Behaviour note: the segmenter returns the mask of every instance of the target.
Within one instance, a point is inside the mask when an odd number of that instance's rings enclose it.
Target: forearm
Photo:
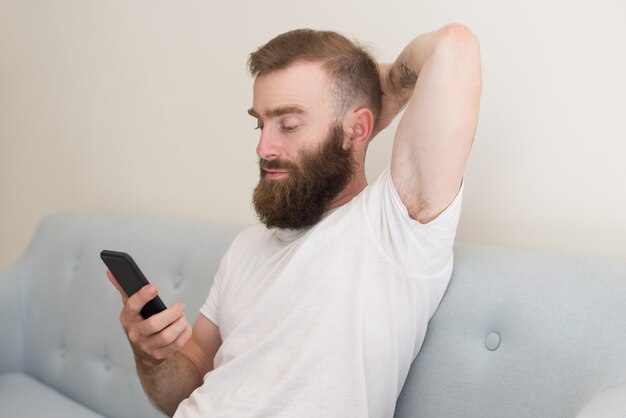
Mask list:
[[[153,403],[169,416],[173,415],[178,406],[184,399],[188,398],[193,391],[202,384],[202,378],[196,366],[184,355],[177,351],[167,359],[156,365],[146,365],[140,360],[136,358],[136,369],[143,387]]]
[[[381,64],[379,68],[382,93],[382,107],[372,136],[383,130],[408,103],[417,89],[418,80],[426,68],[435,66],[435,71],[441,71],[444,65],[451,60],[444,56],[452,51],[456,54],[458,50],[463,50],[462,42],[457,41],[462,38],[469,38],[473,36],[463,25],[452,24],[435,31],[425,33],[412,40],[402,51],[392,64]]]
[[[388,91],[393,95],[406,101],[410,99],[420,74],[429,61],[435,59],[439,56],[463,48],[463,43],[468,40],[473,41],[473,36],[469,30],[460,24],[451,24],[434,31],[425,33],[415,38],[405,47],[397,58],[389,67],[387,75]]]

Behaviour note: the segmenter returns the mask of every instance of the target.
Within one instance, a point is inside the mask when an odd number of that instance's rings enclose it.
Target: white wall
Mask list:
[[[467,24],[482,42],[484,88],[481,115],[473,153],[466,175],[466,197],[458,238],[464,241],[553,249],[626,258],[626,163],[626,3],[614,0],[584,1],[484,1],[444,0],[435,2],[386,0],[377,2],[322,0],[311,2],[284,1],[244,2],[125,0],[0,0],[0,267],[21,255],[41,217],[51,212],[66,211],[147,215],[254,222],[249,195],[257,179],[254,120],[245,113],[251,104],[251,82],[245,67],[248,53],[278,33],[298,26],[337,30],[368,43],[379,60],[392,60],[413,36],[454,21]],[[393,125],[370,148],[368,175],[372,180],[389,161]]]

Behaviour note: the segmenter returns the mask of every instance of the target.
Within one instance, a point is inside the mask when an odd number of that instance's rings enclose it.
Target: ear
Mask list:
[[[374,120],[372,112],[367,108],[363,107],[357,109],[350,113],[344,120],[344,130],[346,134],[347,147],[359,146],[360,145],[367,144],[371,136],[374,125]]]

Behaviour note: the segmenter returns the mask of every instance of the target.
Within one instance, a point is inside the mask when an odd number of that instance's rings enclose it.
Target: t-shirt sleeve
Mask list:
[[[387,168],[372,186],[366,203],[373,231],[381,243],[383,250],[387,252],[394,262],[411,272],[422,277],[437,277],[442,276],[442,271],[452,269],[452,250],[461,211],[464,182],[462,184],[457,195],[451,204],[435,219],[425,224],[419,222],[411,218],[393,183],[389,168]]]
[[[216,273],[206,301],[200,308],[200,313],[203,315],[217,326],[220,327],[219,320],[218,309],[221,290],[223,285],[225,265],[226,263],[227,254],[223,256],[223,257]]]

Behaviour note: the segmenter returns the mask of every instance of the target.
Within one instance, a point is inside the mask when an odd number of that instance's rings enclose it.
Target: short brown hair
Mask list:
[[[382,93],[379,76],[378,67],[372,56],[362,47],[356,44],[340,34],[330,31],[320,31],[309,29],[296,29],[277,36],[251,54],[248,63],[249,70],[252,76],[257,76],[267,74],[279,69],[283,69],[298,61],[321,62],[333,82],[332,92],[335,97],[337,118],[341,118],[352,106],[363,106],[368,108],[372,111],[375,121],[380,112]]]

